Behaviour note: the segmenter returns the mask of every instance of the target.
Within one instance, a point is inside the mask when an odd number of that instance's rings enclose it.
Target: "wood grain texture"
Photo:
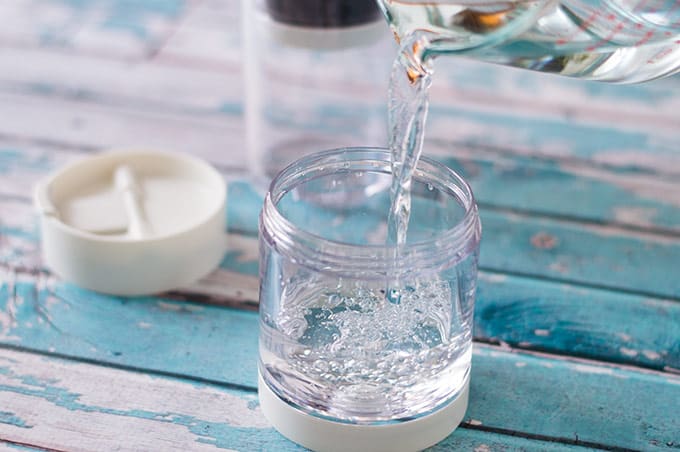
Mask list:
[[[257,325],[255,310],[258,284],[254,233],[262,192],[246,183],[231,182],[229,210],[230,247],[219,270],[192,287],[158,297],[124,299],[97,295],[61,282],[41,270],[36,223],[29,203],[33,184],[51,170],[85,153],[112,146],[143,145],[193,153],[217,164],[228,177],[244,169],[239,4],[237,0],[36,0],[0,2],[0,266],[0,447],[33,451],[27,444],[59,450],[124,448],[175,449],[298,450],[265,424],[253,400]],[[678,153],[680,94],[678,77],[635,86],[614,86],[564,79],[470,62],[438,61],[426,149],[470,179],[483,211],[485,234],[475,325],[476,339],[503,347],[475,347],[472,406],[464,428],[434,450],[565,450],[576,444],[646,450],[678,448],[680,385],[672,374],[680,369],[680,290],[676,270],[680,264],[680,157]],[[635,365],[631,368],[509,351],[506,345]],[[319,116],[347,113],[336,105],[319,105]],[[10,351],[1,347],[36,351],[49,357]],[[82,361],[75,363],[54,359],[59,355]],[[362,110],[382,114],[383,105]]]
[[[95,150],[107,147],[143,147],[190,153],[216,163],[245,168],[245,157],[235,159],[229,150],[243,150],[242,122],[240,117],[233,118],[231,113],[212,115],[193,114],[189,115],[158,111],[147,111],[121,106],[109,106],[86,101],[56,98],[49,101],[29,95],[0,93],[0,134],[19,140],[29,138],[35,142],[55,142],[67,147]]]
[[[679,279],[671,272],[658,272],[655,268],[676,268],[680,263],[680,238],[661,233],[647,234],[615,226],[579,223],[574,220],[543,218],[537,220],[536,215],[504,210],[504,206],[482,207],[482,219],[484,226],[484,239],[481,262],[482,268],[615,289],[621,289],[663,297],[677,298],[680,293]],[[76,158],[66,151],[53,153],[22,151],[8,148],[1,151],[3,165],[0,170],[9,175],[0,184],[0,188],[13,197],[26,195],[32,183],[56,165]],[[21,207],[21,200],[10,199],[3,202],[6,213],[3,217],[5,242],[4,253],[15,257],[31,247],[30,241],[36,242],[35,225],[30,220],[30,205]],[[230,198],[228,219],[231,230],[252,234],[256,234],[257,216],[261,203],[261,192],[245,183],[233,182],[230,186]],[[662,217],[671,220],[680,209],[668,207]],[[524,187],[517,186],[518,192],[514,200],[527,199]],[[646,209],[629,203],[612,205],[613,211],[627,204],[633,211],[637,208]],[[508,201],[505,206],[515,206],[518,202]],[[540,193],[537,180],[533,192]],[[550,237],[549,242],[537,240]]]
[[[599,224],[610,224],[677,235],[677,224],[680,219],[680,210],[675,199],[676,183],[673,179],[650,174],[616,174],[591,168],[592,178],[578,175],[582,168],[573,173],[559,168],[558,164],[539,164],[521,157],[509,158],[486,154],[472,159],[464,157],[454,159],[446,156],[447,148],[437,150],[438,155],[470,181],[482,206],[492,209],[534,213],[538,215],[564,217]],[[35,144],[5,139],[0,145],[0,196],[28,196],[36,182],[46,174],[67,162],[82,156],[84,150],[78,147]],[[230,165],[234,171],[246,164],[242,161],[226,161],[226,153],[212,156],[217,165]],[[255,211],[262,200],[244,188],[237,191],[239,195],[248,196],[248,202],[253,202]],[[252,214],[247,211],[241,212],[232,209],[232,213],[252,226]],[[483,154],[468,149],[467,154]]]
[[[475,322],[475,336],[479,341],[506,342],[514,346],[630,364],[674,372],[680,371],[680,304],[674,301],[583,287],[504,274],[482,271],[479,278]],[[0,303],[12,303],[12,294],[16,293],[25,303],[20,310],[22,318],[35,329],[27,328],[22,321],[5,333],[16,338],[13,343],[44,350],[54,347],[66,354],[104,360],[112,359],[112,350],[89,350],[88,343],[107,342],[107,337],[98,337],[100,319],[117,319],[116,327],[100,332],[115,335],[118,329],[129,330],[135,318],[144,323],[168,321],[172,324],[153,329],[159,335],[150,342],[149,331],[139,331],[139,337],[126,347],[127,337],[121,337],[123,362],[132,354],[130,365],[135,365],[146,349],[175,342],[175,337],[189,335],[198,328],[206,334],[218,328],[221,311],[210,306],[180,307],[170,308],[164,302],[171,300],[193,300],[253,310],[257,308],[258,286],[258,246],[256,238],[230,233],[227,238],[228,250],[219,269],[193,286],[159,298],[123,299],[98,295],[61,282],[39,271],[33,272],[5,270],[0,285],[4,290]],[[187,309],[209,310],[203,323],[203,315],[178,318],[156,306],[157,302],[166,308],[186,313]],[[40,309],[53,318],[52,324],[39,324]],[[28,261],[30,255],[39,260],[39,250],[31,249],[23,257]],[[68,332],[76,342],[60,340],[61,332]],[[172,365],[161,370],[180,371],[181,365]],[[244,334],[248,331],[237,329],[234,333]],[[210,370],[202,367],[198,374]],[[99,300],[94,306],[91,299]]]
[[[580,284],[632,291],[659,297],[679,298],[680,294],[680,279],[673,271],[657,271],[658,268],[671,269],[680,267],[680,238],[670,237],[660,234],[646,234],[617,227],[584,224],[562,219],[544,218],[490,208],[481,208],[483,231],[480,261],[480,268],[501,272],[552,279]],[[244,199],[248,202],[230,203],[228,217],[230,229],[244,233],[256,234],[257,216],[261,202],[257,202],[259,192],[244,182],[230,184],[230,199]]]
[[[471,149],[451,143],[441,142],[430,144],[429,150],[451,168],[461,174],[471,185],[480,206],[564,218],[590,223],[614,225],[678,236],[680,232],[680,196],[675,195],[679,189],[676,176],[647,172],[641,169],[617,170],[591,162],[580,162],[506,155],[501,151],[496,152],[480,149]]]
[[[484,239],[480,259],[480,268],[576,283],[606,288],[622,290],[659,297],[680,298],[680,280],[673,271],[659,271],[659,269],[672,269],[680,266],[680,239],[641,235],[616,228],[594,226],[549,219],[539,219],[526,216],[492,211],[481,211]]]
[[[121,58],[143,58],[158,50],[181,18],[185,9],[193,2],[189,0],[172,0],[141,2],[132,2],[117,0],[95,0],[91,1],[71,0],[46,0],[39,2],[25,2],[19,1],[3,2],[0,12],[2,16],[9,19],[0,31],[0,42],[17,46],[42,46],[60,49],[74,49],[81,52],[99,52],[117,56]]]
[[[8,314],[2,318],[3,343],[99,362],[106,362],[127,368],[154,370],[165,375],[180,375],[227,385],[255,388],[257,345],[257,314],[159,299],[118,299],[96,295],[70,286],[55,286],[50,293],[41,292],[43,299],[35,300],[35,288],[16,280],[13,287],[5,287],[0,297],[10,301],[2,310]],[[675,443],[678,419],[673,413],[680,400],[680,379],[676,376],[579,361],[514,353],[500,348],[477,346],[473,362],[473,399],[468,416],[491,430],[515,431],[530,435],[545,435],[567,441],[579,440],[606,445],[643,449]],[[559,328],[532,331],[537,339],[561,334]],[[634,341],[632,333],[621,333],[610,338],[619,342]],[[491,324],[484,313],[480,317],[483,324]],[[508,412],[517,413],[513,419],[507,416]],[[527,310],[531,301],[523,300]],[[54,282],[43,281],[48,286]]]
[[[638,365],[661,370],[677,371],[680,367],[680,306],[676,302],[639,295],[618,293],[499,273],[482,271],[479,283],[475,326],[477,339],[487,341],[503,341],[515,346]],[[145,314],[126,314],[133,306],[129,304],[120,305],[119,300],[96,295],[59,282],[31,269],[40,267],[40,255],[31,213],[22,218],[22,201],[0,201],[0,207],[12,214],[3,226],[3,244],[1,256],[5,262],[23,266],[27,270],[19,273],[16,287],[20,287],[24,298],[32,300],[26,307],[27,322],[36,325],[35,313],[28,306],[50,297],[52,292],[66,297],[79,307],[64,313],[57,304],[51,316],[71,318],[70,324],[48,334],[58,343],[50,345],[34,342],[32,333],[21,326],[11,335],[20,337],[19,343],[45,350],[52,346],[63,349],[58,337],[62,330],[77,335],[81,328],[97,324],[99,318],[125,318],[131,315],[149,322],[158,314],[153,310]],[[231,233],[227,240],[228,248],[219,270],[198,283],[170,295],[174,299],[197,300],[248,309],[256,309],[258,256],[256,238]],[[533,235],[527,235],[527,242],[536,242],[537,246],[530,245],[538,256],[548,255],[558,239],[538,227]],[[242,210],[231,205],[229,219],[233,229],[251,228],[252,218],[237,216]],[[108,359],[111,351],[88,353],[88,347],[67,348],[64,352],[77,355],[83,353],[96,359]],[[243,185],[235,184],[228,199],[238,199],[251,206],[248,195],[257,196],[252,192],[242,192]],[[11,267],[6,267],[7,291],[13,283],[8,280],[14,277]],[[172,342],[174,335],[158,337],[157,343]],[[102,305],[92,307],[88,301],[93,297],[101,300]],[[134,342],[152,348],[153,344],[138,340]],[[516,266],[524,261],[518,258],[510,263]],[[118,327],[125,329],[129,326],[124,320]],[[83,340],[98,342],[84,334]],[[164,327],[159,331],[171,331]],[[10,209],[18,204],[14,212]],[[129,350],[118,350],[128,354]]]
[[[186,114],[199,114],[229,112],[241,114],[240,100],[242,93],[241,77],[225,75],[225,71],[207,70],[190,65],[169,64],[153,60],[145,60],[133,63],[105,56],[84,54],[75,52],[57,52],[44,47],[28,48],[0,47],[0,59],[3,63],[3,71],[0,75],[0,91],[52,99],[70,99],[112,106],[121,106],[143,110],[174,111]],[[239,69],[231,68],[232,73]]]
[[[6,413],[13,413],[12,422],[0,423],[0,436],[10,441],[27,442],[42,447],[66,448],[73,450],[109,449],[121,446],[135,451],[161,446],[164,450],[186,449],[201,450],[216,447],[234,450],[287,450],[292,446],[270,428],[259,411],[255,393],[238,391],[219,386],[130,372],[13,351],[3,350],[0,355],[0,399]],[[498,424],[530,436],[535,431],[558,442],[651,449],[674,448],[679,424],[667,411],[680,402],[680,381],[653,374],[643,374],[622,369],[515,354],[489,347],[476,347],[474,358],[470,407],[466,419],[467,425],[496,431]],[[438,448],[442,450],[471,443],[482,444],[489,440],[484,432],[468,432],[459,444],[455,434]],[[538,450],[543,444],[519,439],[514,443]],[[527,395],[540,390],[546,396],[540,401]],[[514,419],[507,420],[506,412],[518,412]]]
[[[27,452],[25,451],[36,452],[38,451],[45,452],[45,451],[52,452],[47,449],[34,447],[28,445],[20,444],[13,442],[4,441],[0,438],[0,451],[5,452],[13,452],[22,451]]]
[[[3,350],[0,354],[0,396],[8,410],[26,413],[23,420],[13,416],[16,422],[0,422],[0,438],[17,442],[35,442],[50,449],[87,450],[147,450],[161,447],[165,450],[211,450],[215,449],[292,451],[303,450],[277,434],[263,417],[253,392],[232,390],[213,385],[160,377],[152,377],[135,373]],[[476,430],[460,429],[431,451],[459,449],[485,451],[501,447],[505,450],[583,450],[576,446],[514,437]],[[110,435],[111,427],[118,427],[125,435]],[[111,388],[103,393],[100,386]],[[34,450],[18,446],[18,450]]]

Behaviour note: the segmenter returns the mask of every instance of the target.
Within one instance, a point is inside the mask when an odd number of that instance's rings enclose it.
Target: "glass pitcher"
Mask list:
[[[645,81],[673,74],[680,70],[680,0],[426,0],[377,0],[398,42],[412,42],[412,50],[421,61],[440,54],[458,54],[482,60],[516,67],[592,80],[629,83]]]

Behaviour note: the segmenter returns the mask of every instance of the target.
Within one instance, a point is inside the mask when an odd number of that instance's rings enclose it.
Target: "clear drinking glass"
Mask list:
[[[476,205],[469,185],[449,168],[423,156],[413,176],[411,220],[406,244],[397,252],[394,245],[386,245],[391,176],[390,153],[384,149],[350,148],[324,152],[299,159],[281,172],[272,182],[260,218],[260,350],[259,371],[265,383],[281,400],[307,413],[334,421],[359,424],[380,424],[413,419],[433,412],[457,397],[470,375],[472,322],[481,229]],[[395,289],[400,295],[397,299],[384,296]]]

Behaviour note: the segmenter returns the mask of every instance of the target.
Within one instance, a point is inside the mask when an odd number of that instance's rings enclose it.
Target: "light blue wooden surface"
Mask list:
[[[0,449],[37,450],[177,449],[300,450],[270,428],[258,410],[254,392],[257,337],[256,220],[262,193],[244,181],[243,135],[237,0],[16,0],[0,4],[0,156]],[[676,450],[680,444],[680,269],[680,88],[677,77],[637,86],[599,85],[458,61],[439,65],[426,151],[459,171],[471,182],[482,210],[484,237],[476,314],[472,401],[463,427],[433,450]],[[57,280],[43,269],[39,251],[39,236],[30,203],[32,185],[56,167],[100,148],[141,143],[157,147],[191,152],[216,164],[229,180],[229,248],[220,270],[195,286],[157,297],[124,299],[98,295]],[[335,105],[319,106],[319,113],[335,114]]]
[[[96,383],[101,383],[103,376],[94,373],[91,365],[70,362],[64,363],[54,358],[39,358],[28,361],[22,353],[11,353],[13,360],[19,362],[14,368],[24,365],[39,363],[56,374],[49,380],[37,378],[34,370],[24,368],[20,373],[0,363],[0,375],[5,375],[10,383],[3,386],[3,392],[13,394],[18,398],[29,398],[47,409],[62,413],[79,413],[113,419],[144,423],[163,429],[171,418],[171,426],[188,430],[198,445],[213,445],[220,449],[243,450],[297,451],[303,449],[286,440],[265,423],[256,421],[261,416],[254,392],[229,389],[204,383],[194,383],[190,386],[183,380],[166,379],[163,390],[172,389],[180,403],[191,397],[205,400],[206,393],[213,392],[221,395],[221,401],[246,407],[245,419],[235,419],[227,415],[221,420],[214,419],[216,412],[210,409],[192,416],[186,414],[182,406],[170,403],[156,409],[139,404],[135,409],[114,408],[91,398],[92,390],[74,391],[73,383],[62,380],[63,372],[73,372],[79,378],[85,377]],[[434,451],[451,450],[503,450],[518,451],[542,449],[547,451],[564,450],[589,450],[585,447],[491,433],[475,429],[479,422],[475,421],[430,450]],[[140,380],[133,374],[114,369],[110,374],[117,378],[125,390],[134,392],[133,387]],[[38,428],[27,421],[12,415],[13,422],[21,424],[21,428]],[[95,430],[90,426],[84,426],[82,430],[91,433]],[[122,395],[123,399],[129,403],[130,395]],[[45,423],[57,423],[53,418]],[[86,445],[94,442],[85,440]]]

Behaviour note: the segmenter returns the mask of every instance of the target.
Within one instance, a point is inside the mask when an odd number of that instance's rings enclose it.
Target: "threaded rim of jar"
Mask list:
[[[266,195],[260,217],[260,237],[284,256],[315,271],[346,277],[363,279],[405,277],[439,271],[453,266],[477,249],[481,236],[481,226],[474,196],[468,183],[454,171],[443,164],[427,157],[421,157],[414,173],[414,178],[432,185],[454,197],[464,210],[464,215],[458,223],[429,239],[403,245],[398,248],[399,259],[395,261],[397,246],[393,244],[351,244],[326,239],[293,223],[278,209],[277,205],[289,191],[298,186],[321,176],[342,172],[358,171],[391,174],[390,151],[384,148],[354,147],[324,151],[301,158],[283,169],[273,180]]]

